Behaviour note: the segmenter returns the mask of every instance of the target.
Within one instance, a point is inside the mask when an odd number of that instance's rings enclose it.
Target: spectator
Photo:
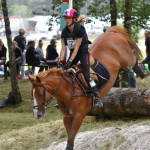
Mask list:
[[[145,39],[146,52],[146,57],[148,54],[148,50],[146,44],[147,46],[146,42],[147,44],[148,34],[149,36],[149,31],[145,31],[144,33]]]
[[[26,39],[24,35],[25,34],[25,30],[21,28],[19,30],[19,35],[17,35],[14,39],[14,41],[16,41],[18,45],[18,46],[22,51],[23,54],[26,50]]]
[[[57,52],[56,45],[56,40],[54,39],[53,38],[50,42],[50,46],[49,44],[46,50],[46,62],[50,68],[51,67],[58,66],[58,56],[59,56]]]
[[[6,57],[7,49],[4,45],[2,40],[0,38],[0,68],[3,69],[2,66],[3,64],[4,66],[4,70],[1,71],[5,72],[5,76],[6,75],[7,69],[7,67],[5,63],[6,63]],[[6,79],[6,76],[5,77]]]
[[[7,49],[4,45],[1,39],[0,40],[0,68],[2,69],[1,65],[4,65],[5,64],[6,60],[6,55]],[[5,67],[6,66],[4,66],[4,67]],[[4,71],[4,70],[3,69],[3,71]]]
[[[20,64],[21,66],[23,62],[22,59],[22,51],[18,46],[17,42],[13,41],[13,50],[15,58],[16,68],[17,72],[17,76],[18,78],[22,78],[22,77],[19,72],[20,72],[20,68],[19,70]],[[8,60],[7,64],[8,68],[10,66],[9,62]]]
[[[146,58],[141,62],[144,64],[148,64],[148,68],[150,72],[150,31],[145,31],[145,39],[146,53]]]
[[[35,66],[40,64],[40,58],[38,53],[36,52],[35,47],[35,41],[32,41],[28,42],[28,48],[26,54],[26,63],[30,66],[32,66],[33,75],[34,74],[35,68]]]
[[[39,55],[40,61],[42,61],[45,66],[46,64],[46,62],[45,64],[46,60],[44,57],[43,48],[42,50],[43,45],[43,41],[41,40],[39,40],[38,44],[38,48],[37,46],[36,50]],[[44,67],[46,71],[48,68],[48,67],[41,66],[39,70],[39,72],[42,72],[44,69]]]
[[[24,35],[25,34],[25,30],[22,28],[20,28],[18,32],[20,34],[18,35],[14,38],[14,41],[16,41],[18,45],[18,46],[22,51],[22,55],[23,65],[26,61],[26,57],[25,59],[26,53],[26,39]],[[22,65],[21,71],[24,76],[24,68]]]

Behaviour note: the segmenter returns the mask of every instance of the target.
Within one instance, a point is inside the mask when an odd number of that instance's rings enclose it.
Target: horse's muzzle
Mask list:
[[[37,119],[38,119],[43,116],[44,116],[44,111],[36,109],[33,109],[33,117]]]

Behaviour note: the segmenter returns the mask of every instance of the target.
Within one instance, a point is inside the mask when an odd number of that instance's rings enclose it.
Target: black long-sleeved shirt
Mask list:
[[[46,60],[55,60],[58,56],[58,54],[55,46],[49,45],[48,45],[46,53]]]
[[[36,54],[38,53],[34,50],[36,49],[32,47],[30,47],[27,49],[26,56],[26,63],[29,64],[33,62],[40,61],[39,58],[37,58]]]
[[[148,56],[150,56],[150,37],[147,37],[145,41],[146,49]]]

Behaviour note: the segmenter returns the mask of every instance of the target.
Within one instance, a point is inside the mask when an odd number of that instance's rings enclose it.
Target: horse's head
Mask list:
[[[32,94],[34,102],[33,111],[33,116],[38,119],[39,118],[43,116],[44,116],[45,110],[45,109],[52,98],[54,96],[50,93],[52,93],[51,89],[43,83],[41,78],[37,76],[36,77],[30,76],[29,77],[30,82],[31,80],[32,86]]]

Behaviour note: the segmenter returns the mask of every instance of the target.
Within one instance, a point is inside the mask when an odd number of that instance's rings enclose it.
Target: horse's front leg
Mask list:
[[[73,150],[74,144],[74,140],[77,133],[80,127],[85,116],[86,115],[76,114],[73,118],[67,119],[69,118],[64,118],[64,123],[68,134],[68,138],[67,143],[66,150]]]
[[[68,137],[69,137],[69,135],[72,125],[73,117],[71,116],[64,116],[63,121],[64,121],[64,125],[66,129]],[[67,145],[66,150],[73,150],[73,145],[68,143],[67,141]]]

